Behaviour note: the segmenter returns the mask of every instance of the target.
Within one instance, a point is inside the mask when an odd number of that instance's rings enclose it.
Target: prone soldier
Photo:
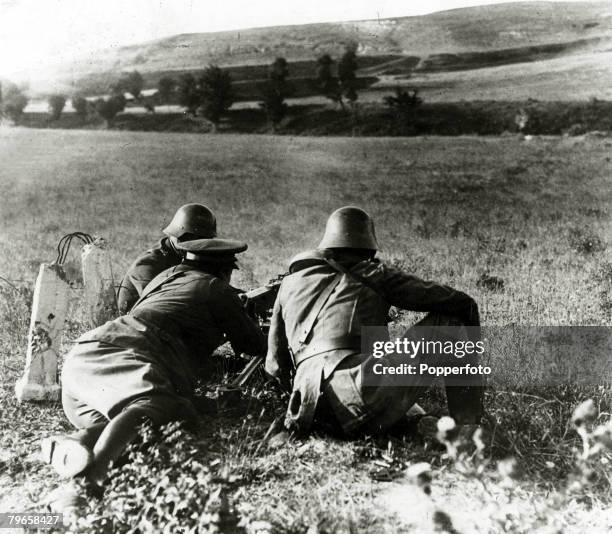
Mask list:
[[[236,268],[236,253],[246,250],[247,244],[216,238],[179,242],[177,248],[185,255],[180,265],[166,269],[150,282],[130,312],[81,336],[66,357],[62,373],[62,404],[67,417],[77,430],[73,435],[46,438],[42,445],[44,459],[52,465],[61,476],[83,478],[94,493],[100,491],[106,477],[109,464],[119,458],[136,436],[139,424],[147,420],[158,426],[174,420],[194,420],[196,416],[193,393],[196,381],[204,364],[218,346],[228,338],[236,354],[247,353],[255,356],[265,354],[265,339],[259,328],[247,314],[235,290],[229,285],[232,271]],[[74,488],[68,488],[67,494],[55,495],[55,509],[77,507],[82,499]]]

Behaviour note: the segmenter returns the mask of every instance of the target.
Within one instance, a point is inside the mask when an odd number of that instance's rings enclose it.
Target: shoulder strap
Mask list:
[[[302,344],[306,342],[319,315],[324,306],[342,278],[342,274],[337,272],[335,276],[319,295],[313,306],[313,310],[304,325],[299,340]]]
[[[348,269],[332,258],[326,257],[325,262],[336,271],[346,275],[355,281],[356,281],[367,287],[379,295],[385,300],[386,300],[385,296],[382,293],[377,287],[364,277]]]
[[[152,293],[159,289],[163,285],[168,282],[173,280],[183,275],[187,271],[181,268],[180,264],[175,271],[171,274],[159,280],[153,279],[145,288],[136,303],[132,306],[132,310],[139,304],[148,296]]]

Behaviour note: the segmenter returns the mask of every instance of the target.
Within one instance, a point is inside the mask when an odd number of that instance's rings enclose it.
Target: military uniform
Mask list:
[[[258,327],[250,320],[234,290],[224,281],[191,265],[183,264],[166,270],[153,279],[129,314],[109,322],[81,336],[67,356],[62,373],[63,399],[64,408],[69,419],[77,428],[84,428],[113,418],[129,405],[140,404],[155,423],[161,424],[174,419],[186,419],[195,414],[190,400],[201,366],[227,337],[237,353],[246,352],[254,355],[264,351],[265,342]]]
[[[202,204],[189,203],[182,206],[178,209],[169,225],[163,231],[167,237],[162,238],[158,245],[148,250],[132,263],[122,281],[117,296],[118,309],[121,315],[127,314],[142,294],[145,287],[160,273],[181,263],[182,255],[177,249],[179,242],[198,239],[213,239],[217,236],[216,218],[213,212]],[[173,244],[172,238],[177,245]]]
[[[379,387],[364,387],[362,374],[369,357],[361,353],[361,329],[366,326],[385,325],[391,305],[408,310],[431,313],[419,324],[418,336],[427,335],[427,329],[443,326],[479,326],[478,306],[470,296],[449,287],[425,281],[388,266],[373,258],[365,260],[352,258],[350,253],[337,255],[337,262],[329,250],[316,250],[299,256],[291,265],[290,274],[283,280],[274,309],[269,336],[265,370],[292,391],[286,419],[287,426],[307,433],[320,415],[338,427],[347,435],[363,432],[383,431],[399,420],[410,408],[430,383],[422,378],[416,378],[410,387],[393,383],[394,377],[385,378]],[[446,388],[450,414],[463,421],[479,416],[481,398],[480,381],[477,377],[469,388]],[[463,330],[466,337],[474,337],[474,331]],[[414,337],[414,331],[408,330],[406,337]]]
[[[120,314],[127,314],[133,306],[138,300],[144,289],[156,276],[167,269],[179,265],[182,259],[181,255],[172,245],[168,237],[164,237],[157,245],[148,250],[134,261],[129,268],[122,281],[117,294],[117,301]]]

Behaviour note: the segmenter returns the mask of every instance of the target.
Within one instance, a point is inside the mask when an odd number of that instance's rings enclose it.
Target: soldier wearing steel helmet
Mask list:
[[[165,235],[156,246],[148,250],[140,256],[131,264],[120,285],[117,296],[117,301],[120,314],[125,314],[133,307],[147,284],[161,272],[180,263],[182,259],[182,253],[177,247],[178,243],[200,238],[211,239],[217,236],[216,220],[215,216],[211,210],[202,204],[190,203],[182,206],[178,209],[169,225],[163,231]]]
[[[425,281],[387,265],[375,258],[378,249],[373,220],[360,208],[349,206],[338,209],[328,219],[324,235],[318,249],[299,254],[291,262],[288,276],[284,278],[275,304],[269,335],[265,370],[280,382],[291,394],[285,421],[285,427],[304,433],[318,426],[347,436],[385,431],[398,422],[414,407],[417,400],[431,381],[425,377],[409,378],[401,384],[393,377],[382,377],[374,387],[364,382],[364,374],[373,357],[362,352],[361,338],[363,327],[387,324],[390,307],[430,313],[406,333],[405,337],[435,336],[437,328],[454,327],[464,336],[476,339],[479,334],[479,313],[475,301],[466,294],[443,285]],[[471,377],[463,387],[451,387],[450,381],[446,382],[449,411],[458,423],[469,424],[477,423],[481,415],[482,388],[480,379]],[[445,365],[455,365],[450,357]]]

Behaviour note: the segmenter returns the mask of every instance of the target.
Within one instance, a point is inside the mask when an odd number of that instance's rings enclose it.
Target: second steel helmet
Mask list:
[[[346,248],[370,250],[378,251],[378,246],[373,221],[367,212],[357,207],[351,206],[345,206],[332,213],[328,219],[324,235],[322,240],[318,248]]]
[[[212,211],[204,205],[195,203],[190,203],[182,206],[178,209],[169,225],[162,231],[167,235],[175,237],[179,239],[186,234],[190,234],[199,238],[213,238],[217,236],[216,223],[216,218]]]

